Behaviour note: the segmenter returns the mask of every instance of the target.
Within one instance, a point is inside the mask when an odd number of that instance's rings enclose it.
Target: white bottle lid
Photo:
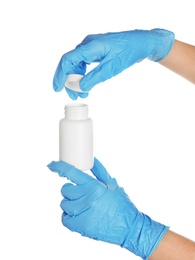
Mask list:
[[[77,92],[84,92],[86,91],[82,91],[80,87],[80,80],[85,76],[78,74],[69,74],[67,77],[65,84],[65,85],[67,88]]]

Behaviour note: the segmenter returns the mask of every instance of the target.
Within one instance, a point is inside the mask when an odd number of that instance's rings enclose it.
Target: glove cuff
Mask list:
[[[151,49],[150,54],[148,57],[149,60],[156,62],[158,62],[162,60],[168,55],[172,48],[175,38],[175,36],[173,32],[164,29],[160,29],[156,28],[158,29],[153,29],[149,32],[151,33],[150,35],[149,44],[151,45]]]
[[[136,255],[141,257],[144,260],[148,260],[148,258],[153,252],[156,248],[166,233],[169,228],[169,227],[162,224],[153,220],[148,216],[144,214],[139,212],[136,218],[134,228],[133,226],[131,230],[122,246]]]

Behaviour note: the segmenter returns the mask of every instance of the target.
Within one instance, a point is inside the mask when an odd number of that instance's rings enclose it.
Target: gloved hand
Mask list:
[[[169,228],[157,222],[152,220],[146,215],[140,212],[135,206],[126,194],[124,190],[118,186],[117,181],[110,176],[102,164],[95,158],[94,162],[94,166],[91,170],[95,177],[93,177],[79,170],[71,165],[61,161],[55,162],[54,161],[48,165],[49,169],[70,180],[73,183],[67,183],[63,186],[61,191],[64,198],[61,203],[61,207],[64,212],[62,216],[62,221],[65,226],[72,231],[78,232],[82,235],[91,238],[119,245],[125,248],[144,259],[148,259],[149,255],[154,251],[158,244]]]
[[[165,58],[171,50],[174,40],[174,35],[172,32],[162,29],[155,29],[151,30],[138,30],[92,35],[87,36],[75,49],[63,55],[57,67],[53,81],[53,87],[55,91],[60,91],[64,88],[66,79],[68,74],[79,74],[84,75],[80,83],[80,88],[84,91],[88,91],[94,87],[95,85],[108,79],[118,74],[132,65],[143,60],[143,59],[147,58],[153,61],[159,61]],[[77,99],[78,96],[85,98],[89,93],[79,93],[65,88],[72,99]],[[85,75],[87,64],[93,63],[94,62],[100,63],[95,68]]]

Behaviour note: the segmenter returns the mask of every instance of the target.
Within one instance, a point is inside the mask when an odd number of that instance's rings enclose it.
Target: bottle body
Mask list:
[[[65,106],[65,118],[61,119],[59,123],[59,160],[64,161],[70,164],[83,171],[91,169],[93,166],[94,161],[93,152],[93,124],[92,119],[88,118],[87,112],[89,107],[85,104],[70,104]]]

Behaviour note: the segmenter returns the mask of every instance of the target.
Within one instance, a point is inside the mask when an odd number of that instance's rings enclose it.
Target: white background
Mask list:
[[[116,259],[139,259],[130,252],[117,246],[85,238],[76,233],[72,233],[61,224],[61,210],[59,206],[61,199],[60,189],[65,180],[48,170],[46,165],[53,160],[58,160],[58,122],[63,116],[64,105],[68,102],[72,102],[64,90],[56,94],[52,88],[53,75],[61,55],[74,48],[87,34],[138,29],[164,28],[174,31],[177,39],[195,44],[194,26],[195,22],[193,0],[177,1],[176,6],[170,1],[130,1],[126,0],[114,1],[73,1],[48,0],[20,1],[7,0],[0,3],[0,100],[0,150],[1,154],[0,195],[0,235],[1,243],[0,258],[5,260],[10,259],[67,259],[111,259],[114,255]],[[108,81],[100,84],[93,89],[88,98],[82,101],[88,104],[90,109],[89,113],[94,122],[94,154],[105,166],[109,172],[127,192],[140,211],[169,226],[175,231],[194,240],[195,228],[194,222],[195,216],[194,202],[195,144],[195,89],[194,85],[150,60],[145,60]]]

